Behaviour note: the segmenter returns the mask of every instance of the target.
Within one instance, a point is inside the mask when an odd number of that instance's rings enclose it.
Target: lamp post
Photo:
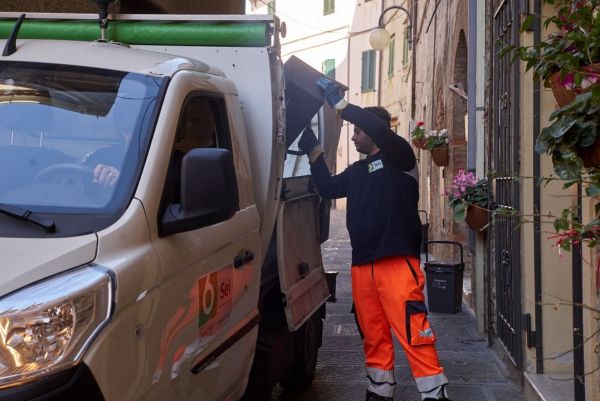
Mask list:
[[[408,19],[407,32],[407,40],[410,51],[412,43],[412,20],[410,12],[404,6],[391,6],[383,10],[379,18],[378,27],[371,30],[369,37],[369,42],[372,48],[380,51],[384,49],[389,45],[391,38],[390,33],[385,29],[384,16],[387,12],[394,9],[404,11],[407,15]]]

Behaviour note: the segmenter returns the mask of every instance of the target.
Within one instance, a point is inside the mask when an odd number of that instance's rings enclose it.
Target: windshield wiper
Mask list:
[[[50,219],[45,218],[29,210],[10,205],[0,204],[0,213],[4,214],[11,217],[24,221],[30,222],[44,228],[45,232],[52,233],[56,231],[56,227],[54,222]]]

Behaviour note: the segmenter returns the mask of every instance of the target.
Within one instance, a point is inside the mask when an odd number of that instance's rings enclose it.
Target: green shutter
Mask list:
[[[333,79],[335,79],[335,59],[328,59],[323,62],[323,66],[322,70],[323,74]]]
[[[406,65],[409,61],[409,57],[408,34],[409,36],[408,28],[406,28],[404,32],[403,48],[402,61],[403,65]]]
[[[323,15],[327,15],[331,14],[335,12],[335,0],[323,0]]]
[[[375,89],[375,57],[376,53],[375,50],[371,50],[362,52],[362,70],[361,87],[361,91],[364,92],[371,91]]]

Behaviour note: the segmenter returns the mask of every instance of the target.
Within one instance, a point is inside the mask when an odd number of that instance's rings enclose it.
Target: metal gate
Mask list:
[[[498,57],[499,47],[494,53],[493,76],[494,88],[493,86],[494,101],[493,105],[494,169],[500,176],[495,180],[495,200],[499,206],[509,209],[519,210],[519,183],[511,177],[519,175],[520,164],[519,159],[519,101],[520,73],[518,63],[512,63],[510,55]],[[521,302],[520,231],[517,218],[506,215],[497,217],[495,225],[495,259],[497,335],[516,367],[521,370],[522,362],[521,321]],[[503,0],[496,9],[494,16],[494,40],[499,43],[519,45],[519,0]]]

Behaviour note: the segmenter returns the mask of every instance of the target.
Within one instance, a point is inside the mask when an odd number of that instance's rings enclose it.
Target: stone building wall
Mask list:
[[[468,94],[467,71],[468,49],[467,45],[468,29],[468,0],[458,0],[450,2],[440,2],[426,0],[417,2],[418,8],[415,45],[416,58],[415,68],[416,74],[414,119],[424,121],[427,129],[448,129],[450,138],[449,165],[445,167],[438,167],[432,160],[429,151],[423,150],[418,151],[421,175],[421,207],[428,210],[430,215],[429,240],[449,240],[460,241],[465,247],[467,240],[467,231],[464,224],[454,224],[451,210],[446,207],[447,199],[443,194],[445,187],[449,186],[452,178],[460,169],[466,169],[467,165],[466,117],[467,101],[461,94]],[[441,259],[458,258],[459,254],[446,247],[439,247],[433,254]],[[469,257],[466,265],[470,265]]]

